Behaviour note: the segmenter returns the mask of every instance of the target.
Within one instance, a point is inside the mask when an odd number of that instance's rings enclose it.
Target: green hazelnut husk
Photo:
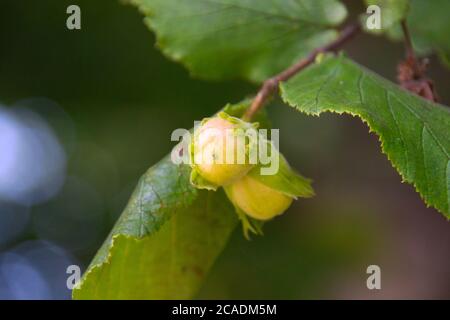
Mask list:
[[[231,198],[233,203],[241,210],[249,216],[255,219],[262,220],[269,220],[276,216],[281,214],[287,210],[293,201],[293,198],[281,192],[267,186],[255,179],[247,175],[230,185],[227,189],[227,195]]]
[[[285,158],[271,144],[271,149],[278,155],[279,165],[277,172],[272,175],[263,175],[261,170],[262,166],[258,165],[243,177],[230,185],[224,187],[228,197],[235,207],[239,218],[241,220],[244,234],[249,239],[249,232],[257,234],[262,234],[262,223],[284,213],[296,198],[301,197],[310,197],[314,195],[310,179],[304,177],[290,167]]]
[[[189,148],[190,164],[192,169],[190,179],[195,188],[213,190],[223,187],[229,199],[235,207],[238,216],[242,223],[244,235],[249,239],[249,232],[262,235],[262,226],[264,222],[284,213],[297,197],[310,197],[314,195],[310,179],[304,177],[290,167],[286,160],[273,144],[271,140],[258,136],[258,141],[246,140],[244,132],[248,129],[254,129],[258,128],[258,123],[249,123],[222,111],[213,117],[202,120],[201,124],[194,129],[194,133]],[[244,140],[240,140],[239,146],[244,145],[245,162],[231,163],[223,160],[231,153],[236,161],[237,145],[228,145],[227,139],[238,139],[244,136]],[[254,155],[256,150],[260,151],[260,143],[266,143],[271,159],[276,159],[276,162],[271,161],[268,166],[265,161],[251,163],[249,155]],[[276,167],[273,174],[267,173]],[[243,149],[239,149],[241,156]],[[201,161],[197,161],[199,157]]]
[[[217,116],[204,119],[198,128],[195,129],[193,139],[190,146],[191,164],[192,169],[191,177],[191,181],[196,187],[215,190],[219,187],[228,185],[241,178],[251,170],[256,165],[250,163],[248,157],[249,149],[254,146],[243,140],[244,150],[244,163],[238,163],[238,144],[236,139],[246,139],[239,136],[239,134],[250,128],[255,128],[255,125],[246,122],[222,112],[220,112]],[[228,161],[227,154],[232,153],[233,162]]]

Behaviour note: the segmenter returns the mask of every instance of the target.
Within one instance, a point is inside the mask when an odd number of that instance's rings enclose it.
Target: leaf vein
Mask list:
[[[405,175],[407,180],[409,179],[410,168],[409,167],[409,156],[407,147],[401,128],[397,119],[393,111],[392,103],[390,99],[390,95],[387,89],[385,89],[385,94],[387,105],[388,105],[388,109],[393,119],[396,128],[397,128],[402,145],[406,164],[406,171]]]

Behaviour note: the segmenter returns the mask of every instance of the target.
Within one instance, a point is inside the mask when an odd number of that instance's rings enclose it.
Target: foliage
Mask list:
[[[295,1],[271,0],[131,0],[146,16],[146,23],[157,34],[157,44],[167,56],[184,64],[194,75],[209,79],[221,79],[239,76],[255,82],[260,82],[285,68],[317,47],[326,44],[338,35],[331,28],[341,23],[346,17],[345,7],[336,0],[303,0]]]
[[[450,2],[446,0],[435,0],[431,1],[421,0],[366,0],[366,4],[376,4],[380,6],[382,17],[382,27],[381,32],[386,32],[389,37],[396,40],[401,40],[403,37],[399,24],[400,20],[405,19],[410,30],[415,48],[420,54],[428,54],[433,51],[437,52],[445,66],[450,66],[449,60],[450,54],[450,21],[448,18],[448,12],[450,12]],[[379,33],[375,29],[375,33]]]
[[[120,218],[72,295],[78,299],[107,298],[152,298],[156,299],[191,298],[196,292],[212,264],[224,246],[237,221],[233,206],[226,198],[222,189],[216,192],[196,189],[189,181],[190,167],[186,165],[175,165],[167,157],[144,174]],[[158,47],[171,59],[181,62],[193,75],[208,79],[224,79],[240,77],[255,82],[261,82],[286,68],[315,49],[337,38],[338,33],[334,29],[346,18],[346,9],[340,2],[332,0],[131,0],[146,15],[145,21],[156,34]],[[402,89],[341,55],[336,58],[327,56],[281,85],[281,93],[284,101],[304,113],[315,115],[328,111],[358,116],[379,136],[382,150],[406,182],[413,184],[427,204],[434,207],[450,219],[450,138],[448,132],[450,125],[450,112],[446,107],[432,103]],[[449,34],[450,24],[446,16],[449,3],[445,1],[408,1],[371,0],[367,3],[378,3],[386,10],[385,25],[390,36],[395,36],[399,21],[407,17],[417,44],[422,42],[424,50],[435,49],[444,57],[448,57],[450,50]],[[249,106],[247,102],[238,105],[239,113]],[[266,184],[280,184],[283,189],[287,184],[278,180]],[[434,17],[429,21],[423,22],[423,17]],[[296,194],[298,188],[285,192]],[[300,186],[310,182],[306,178]]]
[[[428,204],[433,206],[449,218],[450,188],[450,137],[448,133],[450,126],[450,111],[447,107],[429,102],[404,90],[342,56],[338,58],[330,58],[309,68],[292,79],[282,85],[282,96],[287,103],[300,111],[313,115],[318,115],[323,112],[328,111],[339,113],[347,113],[360,117],[380,138],[383,151],[406,182],[412,183]]]

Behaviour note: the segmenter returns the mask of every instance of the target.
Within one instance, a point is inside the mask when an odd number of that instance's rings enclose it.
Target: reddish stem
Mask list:
[[[343,29],[338,38],[332,42],[322,47],[314,49],[309,55],[275,76],[265,81],[252,102],[251,106],[247,110],[243,117],[243,120],[250,121],[255,114],[260,110],[276,90],[280,82],[285,81],[289,79],[308,66],[315,61],[317,55],[320,53],[335,51],[339,49],[349,40],[353,38],[356,34],[360,32],[361,28],[359,23],[349,25]]]

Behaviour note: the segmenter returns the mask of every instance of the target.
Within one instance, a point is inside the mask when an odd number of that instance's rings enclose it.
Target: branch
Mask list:
[[[426,66],[422,66],[422,62],[419,61],[416,56],[414,50],[412,42],[412,40],[406,20],[402,20],[401,23],[402,30],[404,37],[404,42],[406,54],[406,60],[409,64],[411,67],[414,74],[413,77],[415,78],[419,78],[423,77],[425,72]]]
[[[315,61],[317,55],[326,52],[335,51],[339,49],[348,41],[353,38],[356,34],[360,32],[361,28],[357,22],[344,28],[337,39],[330,43],[322,47],[314,49],[307,57],[300,60],[292,66],[273,77],[265,81],[253,101],[251,105],[247,110],[243,117],[243,120],[250,121],[255,114],[261,109],[277,88],[280,82],[285,81],[289,79],[308,66]]]
[[[398,64],[397,71],[397,77],[398,81],[403,88],[425,98],[426,99],[437,102],[438,100],[438,96],[434,87],[433,81],[426,76],[426,71],[428,63],[428,60],[424,59],[418,59],[415,54],[409,30],[407,25],[406,20],[402,20],[401,25],[404,37],[406,55],[406,59]]]
[[[406,52],[407,56],[408,59],[412,59],[416,60],[411,38],[408,27],[407,26],[406,20],[402,20],[401,23],[402,30],[404,35],[405,47]]]

